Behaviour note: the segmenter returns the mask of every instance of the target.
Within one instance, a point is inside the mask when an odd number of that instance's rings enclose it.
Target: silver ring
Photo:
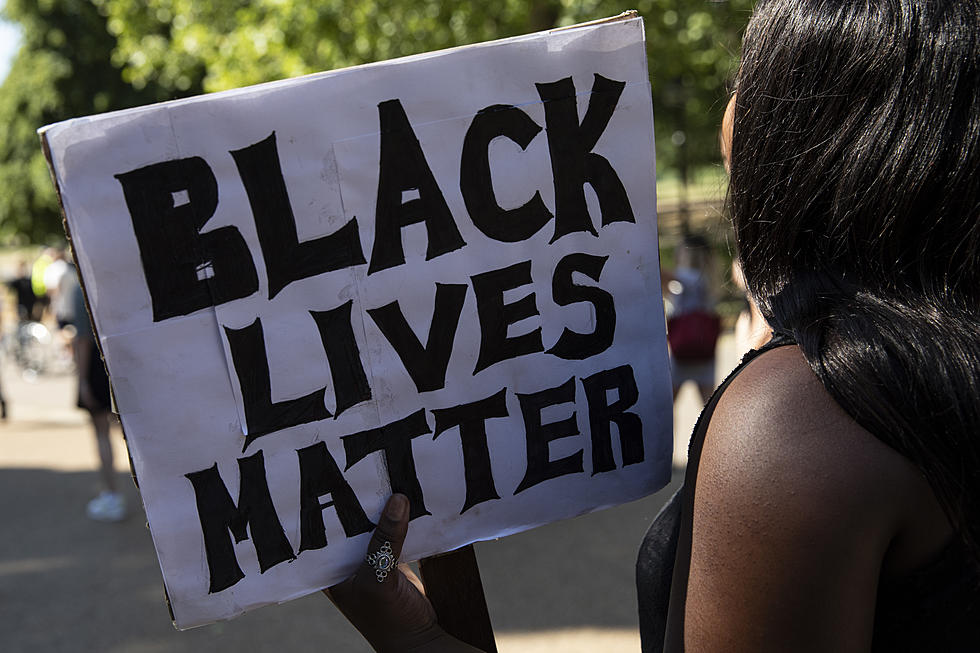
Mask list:
[[[366,560],[371,567],[375,572],[377,579],[379,583],[384,581],[397,562],[392,549],[390,542],[385,541],[378,552],[366,555]]]

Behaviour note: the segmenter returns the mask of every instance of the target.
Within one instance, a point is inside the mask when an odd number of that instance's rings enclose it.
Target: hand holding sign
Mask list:
[[[402,564],[380,581],[378,571],[366,558],[354,577],[323,591],[377,651],[430,650],[467,652],[478,650],[448,635],[437,623],[434,609],[424,594],[422,583],[407,565]],[[408,530],[409,502],[405,495],[395,494],[388,500],[368,548],[368,555],[390,548],[394,560],[398,559]]]

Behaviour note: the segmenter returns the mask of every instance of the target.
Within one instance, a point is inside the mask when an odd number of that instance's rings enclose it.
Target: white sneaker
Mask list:
[[[115,522],[122,521],[126,515],[125,501],[120,494],[105,491],[101,493],[87,504],[86,513],[88,517],[94,520],[104,522]]]

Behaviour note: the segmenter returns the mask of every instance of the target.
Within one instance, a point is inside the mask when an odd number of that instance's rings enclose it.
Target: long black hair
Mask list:
[[[862,426],[913,462],[923,474],[960,535],[980,561],[980,0],[760,0],[745,36],[736,92],[729,200],[738,253],[750,291],[773,329],[794,337],[816,375],[838,403]]]

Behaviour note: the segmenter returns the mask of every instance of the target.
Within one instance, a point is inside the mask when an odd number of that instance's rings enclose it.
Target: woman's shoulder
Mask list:
[[[699,463],[696,495],[704,505],[716,506],[729,514],[765,523],[765,530],[803,537],[860,529],[866,546],[875,546],[881,556],[902,522],[902,495],[910,490],[916,471],[908,461],[866,431],[837,405],[811,370],[798,346],[783,346],[765,352],[749,363],[722,394],[710,421]]]
[[[721,475],[729,481],[740,479],[796,495],[807,494],[815,499],[824,498],[834,503],[836,514],[846,503],[875,504],[878,519],[888,519],[889,507],[897,504],[895,492],[906,489],[914,493],[922,489],[921,475],[909,461],[864,429],[835,402],[815,375],[797,346],[783,346],[767,351],[748,364],[720,397],[709,426],[700,468],[705,473]]]
[[[944,513],[923,475],[910,461],[862,427],[836,403],[813,372],[797,346],[783,346],[760,355],[737,376],[720,399],[708,429],[701,469],[703,475],[727,486],[736,481],[745,492],[763,492],[769,497],[769,508],[781,508],[790,519],[799,509],[808,521],[847,529],[859,523],[862,533],[888,547],[884,572],[899,574],[910,571],[927,560],[947,542],[952,532]]]
[[[695,490],[691,569],[687,607],[697,638],[708,649],[730,635],[752,650],[770,650],[764,642],[792,643],[793,650],[848,650],[869,643],[878,583],[906,534],[922,532],[913,510],[933,496],[913,465],[856,423],[829,396],[795,345],[769,350],[749,363],[722,394],[710,421],[699,463]],[[895,570],[907,564],[912,567],[933,544],[917,540]]]

